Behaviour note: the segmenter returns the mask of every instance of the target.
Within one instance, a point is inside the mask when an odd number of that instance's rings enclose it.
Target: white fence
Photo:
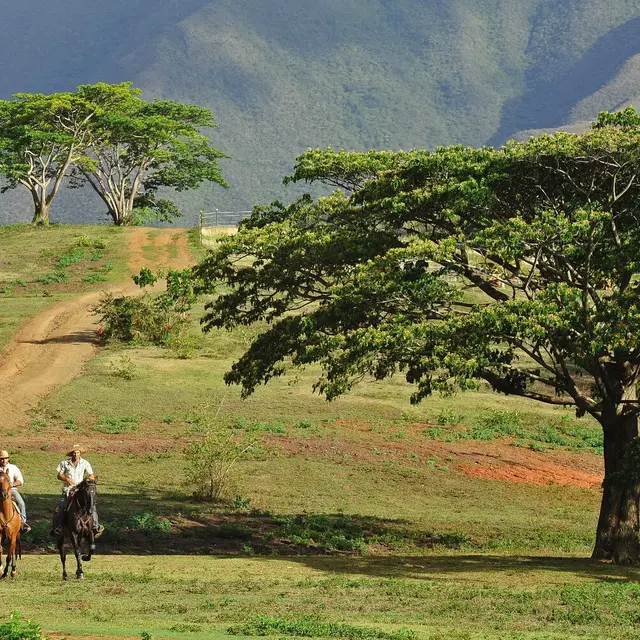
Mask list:
[[[216,211],[210,212],[200,211],[199,223],[201,243],[205,246],[213,246],[217,237],[234,234],[237,231],[238,223],[243,219],[251,214],[251,211]]]

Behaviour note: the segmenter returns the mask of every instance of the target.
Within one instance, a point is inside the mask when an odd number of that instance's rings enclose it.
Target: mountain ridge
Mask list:
[[[291,199],[300,189],[284,188],[280,182],[299,153],[312,146],[363,150],[370,148],[432,148],[441,144],[499,145],[507,139],[592,119],[600,110],[617,108],[633,102],[640,93],[640,39],[633,39],[640,26],[640,0],[594,0],[587,4],[578,0],[395,0],[320,0],[312,3],[293,0],[167,0],[159,7],[147,0],[129,4],[119,0],[83,12],[84,0],[28,0],[10,7],[0,30],[7,63],[0,81],[0,97],[5,98],[18,91],[45,92],[68,90],[82,83],[133,81],[149,99],[159,97],[200,104],[213,109],[219,128],[210,133],[213,144],[232,157],[220,163],[231,190],[205,188],[176,198],[187,214],[178,224],[193,225],[200,209],[244,210],[277,198]],[[53,214],[53,220],[94,221],[102,205],[93,195],[63,192]],[[0,222],[29,219],[29,200],[16,191],[0,199]]]

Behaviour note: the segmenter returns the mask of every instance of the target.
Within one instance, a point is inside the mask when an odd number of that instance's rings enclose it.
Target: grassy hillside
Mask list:
[[[33,529],[25,538],[18,577],[10,583],[11,605],[0,617],[1,625],[13,608],[42,625],[48,638],[153,638],[309,637],[392,640],[600,638],[629,639],[637,628],[638,569],[588,562],[600,500],[602,439],[599,427],[567,410],[495,394],[485,389],[448,398],[434,397],[415,407],[408,403],[410,387],[400,379],[366,383],[331,404],[311,392],[314,368],[274,381],[243,402],[237,388],[224,386],[222,374],[246,346],[256,327],[201,335],[198,323],[201,306],[192,314],[192,353],[141,345],[108,345],[89,361],[82,375],[48,395],[17,427],[0,421],[0,438],[26,476],[24,492]],[[142,257],[156,262],[190,238],[194,256],[201,254],[194,233],[161,234],[172,241],[161,245],[158,230],[61,227],[34,230],[25,226],[6,228],[0,236],[0,277],[16,302],[44,292],[32,273],[55,270],[71,248],[103,242],[114,267],[109,277],[116,279]],[[54,469],[71,443],[84,444],[99,481],[98,507],[106,530],[90,563],[85,563],[86,580],[61,583],[59,561],[47,531],[60,488]],[[197,500],[187,479],[189,446],[210,432],[230,433],[235,440],[254,442],[250,452],[235,464],[224,501]],[[67,296],[102,284],[83,281],[94,263],[88,256],[68,266]]]
[[[161,9],[149,0],[131,6],[121,1],[106,3],[83,12],[80,2],[51,1],[44,10],[33,0],[9,7],[0,26],[0,40],[7,53],[0,83],[0,97],[19,91],[51,91],[69,89],[82,82],[133,80],[150,97],[159,96],[207,105],[213,109],[221,128],[212,133],[213,143],[233,157],[222,164],[231,190],[205,190],[178,198],[188,215],[183,224],[193,223],[200,208],[243,209],[287,194],[279,183],[297,154],[308,147],[331,146],[351,149],[428,147],[459,142],[467,144],[499,143],[521,130],[548,128],[591,118],[600,110],[616,108],[637,97],[637,33],[640,22],[640,0],[595,0],[587,4],[576,0],[456,0],[452,2],[326,0],[303,4],[287,0],[249,0],[245,2],[198,0],[164,3]],[[53,217],[76,221],[95,217],[102,207],[96,199],[76,193],[63,193]],[[14,194],[1,200],[0,222],[28,216],[28,200]]]
[[[64,299],[122,279],[124,262],[123,231],[113,227],[55,226],[48,229],[34,228],[27,225],[0,226],[0,351],[5,345],[20,325],[39,311]]]

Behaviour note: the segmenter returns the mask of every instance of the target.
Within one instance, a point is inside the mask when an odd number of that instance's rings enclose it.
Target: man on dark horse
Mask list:
[[[31,531],[31,527],[26,523],[26,508],[25,503],[17,488],[23,486],[24,482],[22,474],[19,468],[14,464],[10,464],[10,457],[8,451],[4,450],[0,450],[0,472],[7,474],[11,488],[11,497],[19,509],[22,523],[20,531],[25,533]]]
[[[53,535],[58,536],[62,535],[66,508],[69,500],[74,491],[74,487],[82,482],[86,478],[90,480],[95,480],[95,476],[90,463],[85,459],[81,457],[82,449],[80,445],[74,444],[71,450],[66,453],[69,459],[61,461],[57,468],[57,478],[62,481],[62,495],[58,511],[56,515],[56,522],[55,527],[52,531]],[[99,537],[104,530],[103,526],[99,524],[97,511],[94,504],[93,517],[93,529],[95,537]]]

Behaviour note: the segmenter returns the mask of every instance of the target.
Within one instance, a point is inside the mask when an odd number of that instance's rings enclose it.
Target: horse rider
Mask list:
[[[90,462],[82,457],[82,447],[78,444],[74,444],[72,448],[66,454],[69,459],[64,460],[60,462],[57,468],[57,478],[63,483],[62,488],[62,495],[56,521],[56,525],[53,531],[53,535],[62,535],[62,530],[64,522],[64,516],[67,504],[73,488],[85,479],[95,480],[95,476]],[[94,504],[93,517],[93,530],[96,537],[100,536],[104,530],[103,526],[99,524],[97,512]]]
[[[22,524],[21,531],[25,533],[31,531],[31,528],[26,521],[26,508],[24,500],[16,488],[23,486],[24,482],[22,474],[20,470],[16,465],[9,462],[10,458],[8,451],[4,450],[0,450],[0,471],[7,475],[11,486],[11,495],[20,512]]]

